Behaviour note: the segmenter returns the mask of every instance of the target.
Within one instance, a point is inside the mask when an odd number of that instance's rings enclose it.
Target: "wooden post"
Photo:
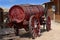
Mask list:
[[[3,27],[3,21],[4,23],[3,16],[3,10],[4,9],[0,8],[0,25],[2,29]]]
[[[55,16],[55,20],[56,22],[60,22],[60,0],[54,0],[55,5],[56,7]]]

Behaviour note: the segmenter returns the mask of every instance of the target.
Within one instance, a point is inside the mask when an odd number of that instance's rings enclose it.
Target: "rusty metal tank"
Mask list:
[[[15,5],[11,7],[9,11],[9,19],[11,22],[16,21],[18,23],[19,23],[26,19],[26,20],[30,20],[28,19],[33,15],[39,16],[39,17],[43,15],[44,11],[44,8],[40,5]]]

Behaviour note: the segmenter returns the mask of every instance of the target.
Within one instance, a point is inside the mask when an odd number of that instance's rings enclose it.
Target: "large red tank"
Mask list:
[[[14,5],[14,6],[10,8],[9,13],[9,17],[10,21],[16,21],[18,23],[22,22],[24,20],[29,20],[29,19],[32,15],[36,15],[40,16],[43,15],[44,9],[41,5]]]

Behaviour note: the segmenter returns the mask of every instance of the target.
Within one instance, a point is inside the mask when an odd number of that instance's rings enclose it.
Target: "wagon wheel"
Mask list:
[[[30,17],[29,24],[29,30],[33,39],[37,37],[38,36],[40,36],[40,24],[37,18],[33,15],[33,16]]]
[[[46,22],[46,29],[47,31],[51,30],[51,20],[49,16],[48,15]]]

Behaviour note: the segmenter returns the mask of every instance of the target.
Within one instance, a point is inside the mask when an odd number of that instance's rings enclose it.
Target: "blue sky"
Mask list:
[[[46,2],[49,2],[49,0],[0,0],[0,7],[9,8],[14,5],[17,4],[42,4]]]

